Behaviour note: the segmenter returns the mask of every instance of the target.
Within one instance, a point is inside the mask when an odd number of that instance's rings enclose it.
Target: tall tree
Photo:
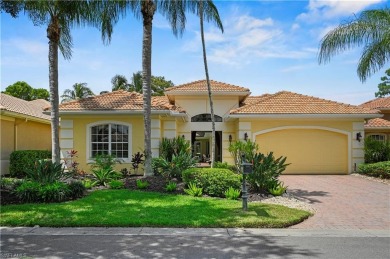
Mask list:
[[[204,34],[204,14],[205,10],[204,9],[203,0],[198,0],[199,8],[200,25],[201,33],[202,48],[203,52],[203,58],[205,73],[209,99],[210,109],[212,124],[212,134],[211,141],[212,139],[211,148],[211,167],[214,168],[215,154],[215,120],[213,103],[211,86],[210,82],[209,75],[207,60],[206,50]],[[223,26],[219,16],[217,8],[215,7],[213,3],[210,3],[208,13],[208,17],[212,17],[218,27],[223,34]]]
[[[169,80],[166,80],[164,76],[153,76],[152,74],[151,79],[151,87],[152,95],[155,96],[162,96],[164,95],[164,91],[166,88],[174,86],[173,82]],[[143,72],[139,71],[135,73],[134,72],[131,79],[130,88],[129,86],[129,91],[133,91],[141,93],[143,93],[142,83],[143,81],[142,77],[142,73]]]
[[[20,11],[24,11],[35,25],[47,25],[47,37],[49,41],[49,52],[48,56],[49,62],[49,84],[50,92],[51,114],[52,144],[52,158],[53,162],[60,162],[59,131],[59,116],[58,71],[58,49],[60,50],[64,58],[70,60],[72,53],[72,39],[70,31],[72,27],[77,27],[86,25],[99,26],[106,23],[101,21],[106,17],[100,14],[101,1],[71,1],[49,0],[38,0],[34,1],[20,0],[3,0],[1,3],[1,9],[16,18]],[[110,36],[111,30],[109,30],[110,26],[108,24],[104,34]]]
[[[331,57],[344,51],[356,47],[363,46],[363,51],[357,69],[357,73],[361,81],[364,82],[371,75],[379,70],[389,61],[390,55],[390,8],[383,8],[385,9],[363,11],[361,14],[348,22],[342,24],[325,35],[321,41],[319,56],[319,64],[329,62]]]
[[[111,80],[112,87],[112,91],[123,90],[128,91],[129,89],[129,85],[126,77],[122,75],[118,75],[117,73]]]
[[[27,83],[23,81],[18,81],[13,84],[8,86],[3,93],[19,98],[25,100],[29,101],[37,99],[42,99],[49,100],[49,93],[46,89],[40,88],[36,89],[32,87]]]
[[[145,171],[144,176],[153,175],[151,164],[152,159],[151,144],[151,78],[152,37],[152,27],[154,15],[157,11],[163,15],[169,22],[175,36],[182,34],[185,28],[186,16],[185,14],[187,10],[197,10],[197,5],[195,1],[173,0],[136,0],[127,2],[129,5],[125,7],[121,7],[122,12],[119,11],[111,15],[112,19],[116,19],[119,15],[124,13],[129,8],[133,11],[136,17],[141,17],[143,24],[142,57],[142,79],[144,118],[144,136],[145,134],[144,145],[145,160],[144,167]],[[103,25],[102,24],[103,32],[111,30],[112,33],[112,27]],[[207,6],[213,2],[210,0],[204,1],[204,5]],[[116,2],[116,6],[120,5],[121,1]],[[111,9],[117,10],[121,8],[112,7]],[[206,17],[207,21],[208,20],[213,18]]]
[[[133,91],[141,93],[143,92],[143,86],[142,73],[143,72],[139,71],[135,73],[133,73],[133,74],[129,88],[129,91]]]
[[[384,97],[388,95],[390,95],[390,69],[385,70],[386,76],[381,77],[381,81],[383,81],[379,84],[378,85],[378,92],[375,93],[375,97]]]
[[[60,102],[66,102],[79,99],[85,98],[95,95],[89,87],[87,87],[87,83],[76,83],[72,86],[73,90],[69,89],[64,90],[62,97],[61,95],[62,101]]]

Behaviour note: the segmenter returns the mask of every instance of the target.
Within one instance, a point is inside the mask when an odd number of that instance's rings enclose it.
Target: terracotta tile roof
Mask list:
[[[256,96],[249,96],[241,103],[241,107],[246,106],[244,105],[249,105],[259,102],[263,100],[267,97],[271,95],[272,94],[262,94],[264,95]]]
[[[337,102],[300,94],[284,91],[282,91],[275,94],[266,96],[259,98],[259,102],[250,103],[231,111],[231,114],[375,114],[380,112],[378,111]]]
[[[137,111],[136,110],[143,111],[143,95],[135,92],[129,92],[122,90],[120,90],[99,95],[67,102],[60,104],[59,108],[60,112],[63,111],[86,111],[84,110],[93,111],[125,110]],[[152,110],[168,110],[182,112],[182,109],[173,105],[169,103],[168,99],[164,96],[160,96],[156,97],[152,97]]]
[[[50,102],[46,100],[42,99],[36,99],[38,100],[33,100],[29,102],[31,103],[39,106],[43,109],[51,108],[50,107]]]
[[[366,128],[389,128],[390,130],[390,121],[380,118],[374,118],[374,119],[367,120],[369,121],[363,126]]]
[[[193,82],[176,86],[170,87],[166,89],[165,90],[165,94],[169,94],[177,92],[208,92],[206,80],[199,80]],[[212,80],[210,80],[211,88],[212,92],[216,93],[219,92],[245,92],[250,93],[250,89],[242,87],[225,83]]]
[[[390,108],[390,97],[386,97],[384,98],[380,98],[374,99],[360,105],[359,106],[372,109],[379,109],[383,108],[387,109]]]
[[[37,104],[36,102],[26,101],[6,94],[2,93],[0,95],[0,109],[6,111],[12,112],[33,117],[50,121],[50,116],[45,114],[43,114],[43,110],[42,105]]]

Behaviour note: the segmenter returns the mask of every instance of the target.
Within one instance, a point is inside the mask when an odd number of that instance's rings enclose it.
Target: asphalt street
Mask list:
[[[75,228],[62,229],[50,228],[1,228],[1,258],[344,258],[381,258],[379,259],[390,258],[390,232],[378,230],[369,231],[365,230],[334,230],[330,231],[318,230],[270,229],[165,229],[143,228]]]

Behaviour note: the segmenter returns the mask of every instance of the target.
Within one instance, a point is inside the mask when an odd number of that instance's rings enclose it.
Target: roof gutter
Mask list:
[[[226,117],[226,119],[235,118],[256,118],[281,119],[302,118],[313,118],[311,119],[320,118],[359,118],[366,119],[379,118],[383,116],[382,114],[231,114]]]
[[[1,115],[13,117],[20,119],[28,120],[31,121],[38,122],[46,124],[51,124],[51,123],[50,119],[45,119],[32,116],[23,114],[10,111],[2,109],[1,110]]]
[[[67,110],[69,111],[64,110],[66,111],[59,111],[60,115],[111,115],[115,114],[115,115],[119,114],[136,115],[143,115],[145,111],[141,110],[132,111],[128,110],[104,110],[88,111],[84,110],[76,111]],[[185,113],[171,112],[173,111],[165,110],[153,110],[152,109],[151,114],[156,115],[169,115],[177,117],[185,117],[186,115]]]

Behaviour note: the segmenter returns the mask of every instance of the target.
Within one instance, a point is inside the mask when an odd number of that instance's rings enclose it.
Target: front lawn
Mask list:
[[[0,226],[33,226],[38,225],[44,227],[113,227],[252,227],[256,228],[263,227],[285,227],[299,223],[310,216],[309,212],[276,205],[253,203],[249,203],[249,209],[246,213],[241,210],[242,203],[237,201],[213,198],[198,198],[182,195],[170,195],[157,193],[123,190],[102,190],[93,192],[88,196],[79,200],[54,204],[29,204],[1,206],[0,221]]]

